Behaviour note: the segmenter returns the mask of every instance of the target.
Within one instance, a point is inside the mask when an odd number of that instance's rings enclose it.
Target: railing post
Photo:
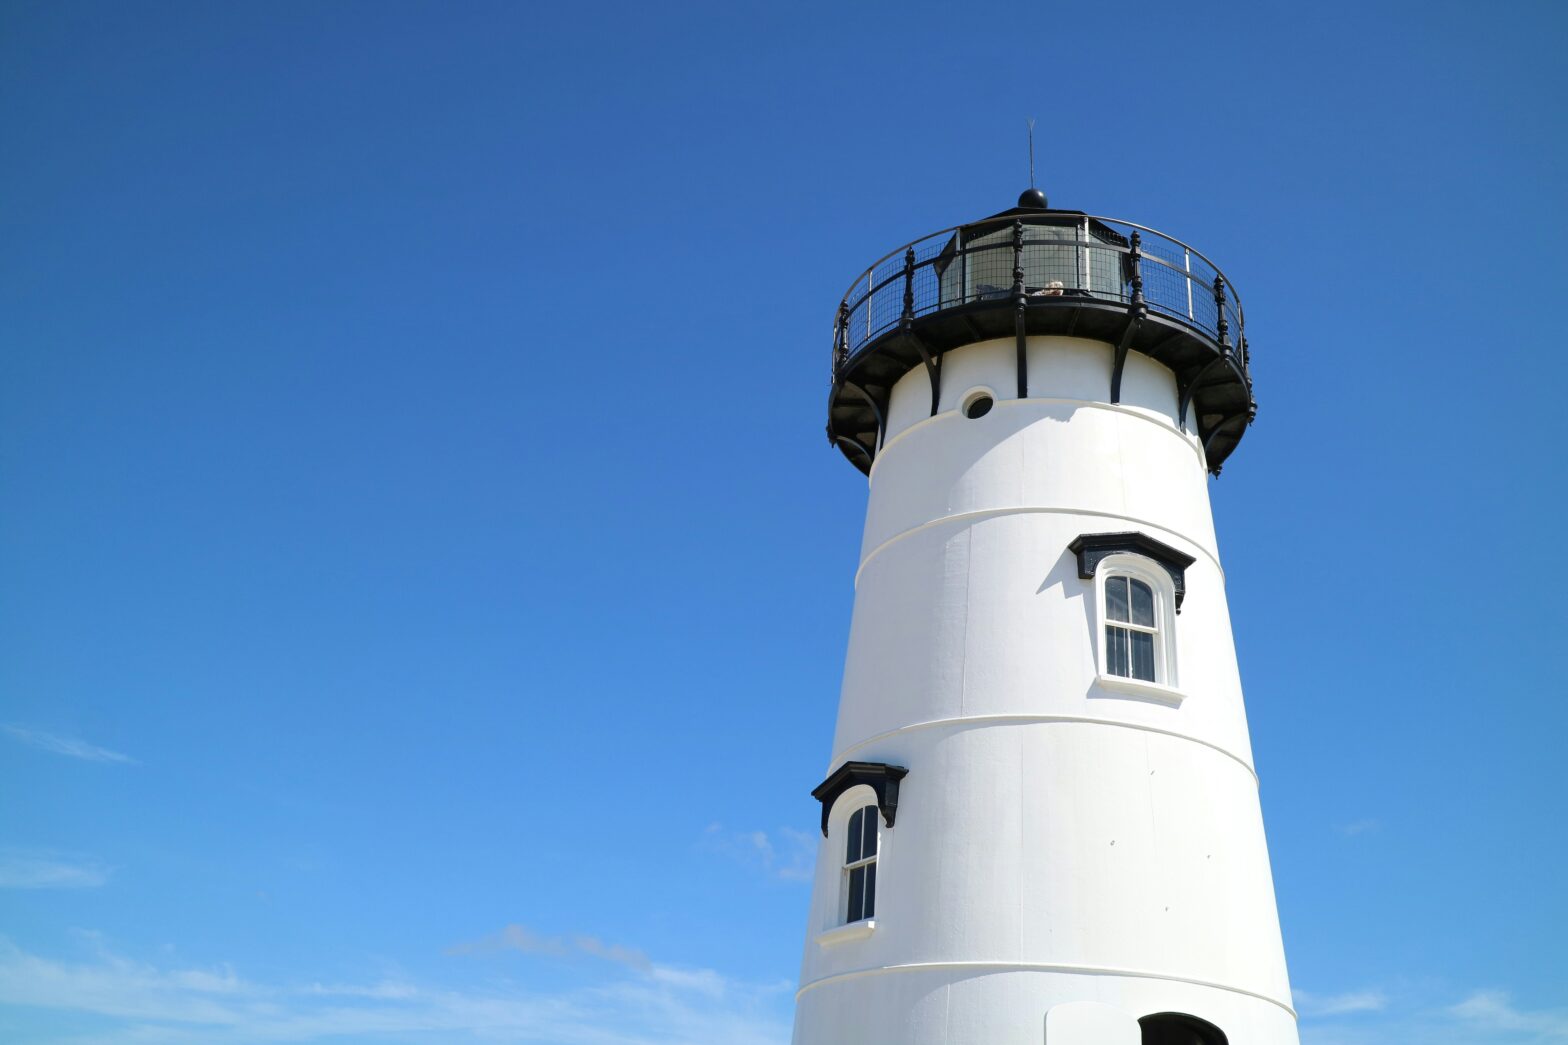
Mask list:
[[[1077,275],[1077,285],[1079,289],[1092,293],[1092,279],[1091,249],[1090,245],[1091,239],[1089,220],[1086,215],[1082,220],[1075,233],[1083,245],[1080,250],[1075,252],[1075,266],[1078,270]]]
[[[1024,305],[1024,272],[1022,264],[1022,253],[1024,237],[1024,225],[1020,219],[1015,219],[1013,230],[1013,250],[1014,258],[1012,295],[1019,306]]]
[[[866,323],[866,338],[868,342],[872,332],[872,324],[873,302],[872,296],[875,283],[875,265],[867,273],[867,293],[865,299]]]
[[[1185,280],[1186,284],[1187,314],[1190,322],[1195,320],[1193,304],[1191,266],[1191,255],[1190,250],[1184,248],[1184,267],[1186,274]]]
[[[1015,307],[1015,345],[1016,395],[1020,400],[1028,396],[1026,307],[1027,301],[1024,285],[1024,271],[1022,263],[1022,252],[1024,240],[1024,226],[1021,219],[1015,219],[1013,230],[1013,245],[1014,261],[1012,294]]]
[[[1134,231],[1131,236],[1129,256],[1130,278],[1132,291],[1130,303],[1135,306],[1140,306],[1144,304],[1143,283],[1141,271],[1141,235],[1138,231]]]
[[[912,247],[906,250],[904,262],[904,288],[902,320],[905,326],[912,322],[914,311],[913,279],[915,259],[915,253]]]
[[[1214,280],[1214,295],[1217,311],[1217,321],[1216,326],[1219,342],[1222,348],[1226,350],[1230,349],[1229,327],[1225,312],[1226,300],[1225,285],[1223,276],[1217,274]]]
[[[961,228],[956,232],[960,267],[959,288],[959,304],[968,303],[971,293],[968,260],[968,252],[965,237],[965,230]]]

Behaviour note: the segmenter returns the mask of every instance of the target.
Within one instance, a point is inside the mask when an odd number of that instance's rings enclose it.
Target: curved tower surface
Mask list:
[[[1242,695],[1206,484],[1243,436],[1255,412],[1240,303],[1225,277],[1195,249],[1138,225],[1050,207],[1035,189],[1014,208],[894,250],[853,283],[836,317],[828,437],[871,481],[836,733],[826,777],[813,793],[822,804],[822,828],[793,1034],[796,1045],[1294,1045],[1297,1039]]]

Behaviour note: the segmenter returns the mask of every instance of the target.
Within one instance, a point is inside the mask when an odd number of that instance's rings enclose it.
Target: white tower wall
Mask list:
[[[903,376],[890,396],[887,439],[875,462],[837,728],[828,772],[851,760],[906,766],[893,827],[881,825],[875,918],[842,926],[843,820],[875,797],[862,785],[838,797],[818,859],[797,1008],[796,1045],[1116,1045],[1137,1041],[1135,1019],[1158,1011],[1192,1014],[1220,1027],[1234,1045],[1294,1045],[1297,1040],[1230,623],[1208,499],[1203,448],[1178,427],[1176,380],[1165,367],[1135,352],[1127,356],[1121,405],[1108,403],[1112,346],[1080,339],[1041,336],[1028,342],[1029,398],[1017,399],[1015,345],[996,340],[949,351],[942,360],[940,413],[930,417],[930,385],[922,368]],[[1080,534],[1139,531],[1195,558],[1185,571],[1186,597],[1173,623],[1174,685],[1159,687],[1104,678],[1098,667],[1103,634],[1094,579],[1083,579],[1069,545]],[[976,387],[994,392],[997,405],[984,417],[967,419],[958,407]]]

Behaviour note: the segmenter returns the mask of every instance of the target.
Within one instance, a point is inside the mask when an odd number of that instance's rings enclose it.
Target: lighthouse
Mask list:
[[[1231,281],[1196,247],[1132,222],[1056,208],[1033,188],[1011,209],[898,246],[855,278],[835,313],[828,438],[870,483],[836,731],[816,798],[821,832],[796,1006],[794,1045],[1293,1045],[1298,1042],[1222,571],[1207,490],[1255,416],[1242,305]]]

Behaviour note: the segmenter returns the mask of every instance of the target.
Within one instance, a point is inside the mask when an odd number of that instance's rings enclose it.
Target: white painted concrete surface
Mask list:
[[[796,1017],[795,1045],[1124,1045],[1129,1021],[1154,1012],[1186,1012],[1221,1027],[1233,1045],[1295,1045],[1297,1040],[1235,654],[1199,442],[1177,428],[1175,379],[1166,368],[1135,352],[1128,357],[1121,405],[1108,403],[1111,345],[1079,339],[1034,338],[1029,341],[1030,398],[1016,400],[1014,344],[997,340],[950,351],[943,363],[941,413],[931,418],[925,371],[911,371],[893,391],[887,439],[874,467],[834,749],[823,775],[850,759],[905,765],[896,825],[881,831],[875,926],[856,933],[831,933],[840,924],[844,820],[870,793],[862,788],[841,797],[817,862]],[[1179,700],[1151,699],[1098,680],[1101,635],[1093,581],[1081,579],[1068,544],[1081,533],[1137,530],[1195,556],[1173,633]],[[966,393],[981,385],[998,394],[991,413],[973,420],[956,412]]]

